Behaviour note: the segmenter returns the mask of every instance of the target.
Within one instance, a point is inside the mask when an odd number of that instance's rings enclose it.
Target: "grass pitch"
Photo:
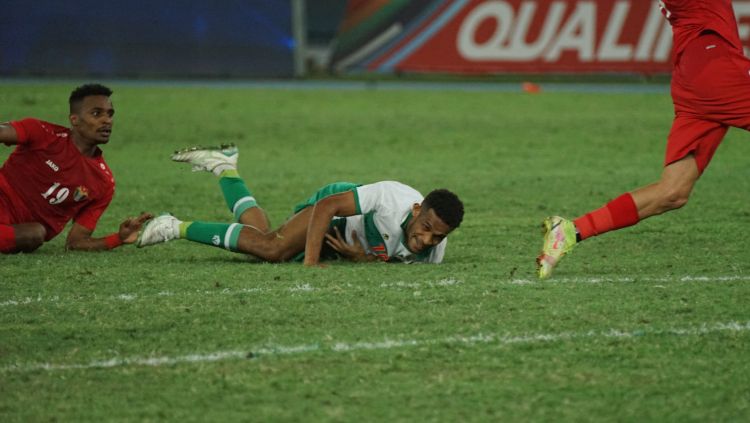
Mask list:
[[[552,281],[536,282],[533,263],[541,243],[539,223],[549,213],[577,217],[616,196],[657,179],[673,111],[668,95],[543,93],[539,95],[500,92],[283,90],[150,86],[111,83],[117,123],[104,155],[116,175],[117,193],[95,234],[111,234],[123,218],[144,211],[170,211],[182,219],[230,221],[214,176],[168,161],[175,148],[234,141],[241,149],[239,170],[276,226],[290,214],[292,206],[328,182],[400,180],[424,192],[443,186],[457,192],[466,204],[465,224],[450,237],[445,263],[440,266],[333,263],[325,269],[308,269],[294,263],[277,265],[253,263],[240,255],[183,241],[141,250],[130,246],[103,253],[64,253],[64,234],[31,255],[0,256],[0,420],[5,421],[370,421],[750,421],[750,257],[746,243],[750,221],[750,139],[743,131],[731,130],[685,208],[582,243],[559,267]],[[34,117],[66,123],[66,99],[75,84],[0,85],[0,120]],[[11,151],[1,147],[0,160]]]

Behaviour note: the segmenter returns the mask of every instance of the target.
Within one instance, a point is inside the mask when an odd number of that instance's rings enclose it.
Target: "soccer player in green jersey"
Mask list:
[[[140,234],[136,246],[142,247],[177,239],[184,239],[254,256],[266,261],[275,262],[303,259],[306,266],[318,265],[321,258],[343,257],[355,261],[386,261],[440,263],[443,259],[448,234],[459,226],[463,218],[463,204],[456,195],[445,189],[433,190],[425,198],[415,189],[396,181],[385,181],[364,185],[341,182],[325,186],[308,199],[295,207],[293,216],[276,230],[271,230],[267,216],[237,172],[238,149],[232,145],[210,148],[192,148],[176,152],[171,160],[192,164],[193,171],[208,171],[219,177],[219,183],[228,206],[238,223],[215,223],[196,221],[182,221],[171,215],[162,215],[148,222]]]

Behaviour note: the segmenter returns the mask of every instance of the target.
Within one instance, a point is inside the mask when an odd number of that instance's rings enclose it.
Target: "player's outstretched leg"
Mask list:
[[[190,163],[194,172],[201,171],[213,172],[216,176],[220,176],[223,171],[230,170],[236,170],[238,155],[238,148],[233,144],[223,144],[219,146],[209,147],[192,147],[176,151],[171,157],[172,161]]]
[[[254,227],[263,233],[270,231],[270,223],[264,210],[259,207],[255,198],[237,171],[238,149],[234,144],[225,144],[217,147],[192,147],[175,152],[171,157],[173,161],[190,163],[193,167],[193,171],[210,171],[220,178],[219,184],[228,207],[237,222]]]
[[[571,251],[576,244],[576,229],[572,221],[566,219],[558,216],[553,216],[545,219],[543,223],[543,227],[545,231],[543,249],[537,260],[539,278],[543,279],[547,278],[551,275],[554,268],[565,254]]]
[[[166,242],[177,239],[183,239],[235,252],[241,252],[254,253],[253,249],[243,252],[240,246],[240,239],[244,228],[248,231],[246,237],[259,237],[264,236],[255,229],[238,223],[225,223],[194,221],[182,221],[169,214],[163,214],[149,221],[142,229],[136,242],[138,248],[144,247]]]

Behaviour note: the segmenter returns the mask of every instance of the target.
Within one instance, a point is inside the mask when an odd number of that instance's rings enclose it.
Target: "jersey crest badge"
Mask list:
[[[88,198],[89,194],[88,189],[84,186],[81,186],[77,187],[74,193],[74,201],[79,202],[84,200]]]
[[[659,0],[659,6],[662,12],[666,19],[670,19],[672,14],[671,13],[667,8],[663,1],[664,0]]]

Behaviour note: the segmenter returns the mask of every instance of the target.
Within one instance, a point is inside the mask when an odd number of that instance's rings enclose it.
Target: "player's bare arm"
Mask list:
[[[334,227],[334,232],[335,236],[329,233],[326,233],[326,244],[328,245],[341,255],[354,262],[370,262],[379,260],[376,255],[367,253],[367,252],[359,240],[356,230],[352,232],[353,243],[349,244],[339,231],[338,227]]]
[[[97,238],[92,237],[93,231],[77,223],[74,223],[66,239],[66,249],[71,250],[97,251],[102,250],[107,250],[111,248],[107,241],[107,237]],[[140,216],[128,218],[120,224],[119,230],[117,234],[120,240],[124,244],[131,244],[135,242],[139,232],[144,223],[154,216],[149,213],[142,213]]]
[[[8,145],[12,145],[17,144],[17,133],[14,127],[8,123],[0,123],[0,142]]]
[[[316,203],[313,207],[313,211],[308,225],[305,249],[305,254],[304,265],[309,266],[316,266],[319,262],[320,254],[323,243],[331,221],[335,216],[345,217],[356,214],[356,200],[353,192],[350,191],[329,196]]]

